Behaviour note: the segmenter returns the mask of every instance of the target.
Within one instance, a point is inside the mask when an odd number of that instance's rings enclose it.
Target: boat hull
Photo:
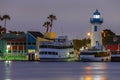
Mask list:
[[[95,51],[97,52],[93,51],[95,52],[89,51],[85,52],[81,52],[79,57],[80,61],[94,62],[98,62],[101,61],[99,62],[103,61],[101,62],[105,61],[103,62],[110,61],[111,61],[111,57],[109,53],[107,52],[101,52]],[[108,56],[108,54],[109,54],[109,55]]]
[[[114,62],[120,62],[120,54],[112,54],[111,57],[111,61]]]
[[[40,58],[40,61],[43,62],[68,62],[75,61],[75,59],[73,58]]]

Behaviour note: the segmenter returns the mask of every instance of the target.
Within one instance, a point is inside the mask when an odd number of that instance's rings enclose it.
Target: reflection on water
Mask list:
[[[11,77],[11,73],[12,75],[11,70],[11,61],[5,61],[5,63],[4,61],[5,66],[4,70],[5,68],[4,73],[4,80],[12,80]]]
[[[90,65],[84,67],[85,72],[85,76],[84,74],[80,79],[81,80],[107,80],[106,74],[106,70],[107,66],[105,63],[90,63]]]
[[[80,80],[109,80],[105,77],[107,76],[95,75],[97,76],[89,75],[85,75],[85,76],[80,78]]]
[[[119,63],[105,62],[73,62],[15,62],[17,61],[9,62],[2,62],[1,60],[0,65],[0,80],[120,80],[120,76],[119,78],[120,72],[119,73],[120,68],[120,64]]]

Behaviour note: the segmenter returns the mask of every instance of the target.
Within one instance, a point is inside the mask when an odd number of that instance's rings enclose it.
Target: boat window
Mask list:
[[[52,52],[53,55],[55,55],[55,52]]]
[[[58,55],[58,52],[56,52],[56,55]]]
[[[74,52],[69,52],[70,54],[74,54]]]
[[[44,53],[47,54],[47,52]]]
[[[81,52],[80,55],[92,55],[96,54],[96,52]]]
[[[51,55],[51,52],[48,52],[49,55]]]

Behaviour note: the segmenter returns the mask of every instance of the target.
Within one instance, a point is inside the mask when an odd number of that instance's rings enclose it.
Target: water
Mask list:
[[[0,64],[0,80],[120,80],[120,63],[118,62],[8,62],[10,63],[1,61]]]

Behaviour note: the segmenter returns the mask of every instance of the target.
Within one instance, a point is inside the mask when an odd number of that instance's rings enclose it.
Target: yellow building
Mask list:
[[[36,43],[37,49],[39,52],[39,48],[40,42],[44,41],[49,42],[53,41],[56,37],[56,33],[54,32],[49,32],[44,34],[44,38],[38,37],[37,38]]]

